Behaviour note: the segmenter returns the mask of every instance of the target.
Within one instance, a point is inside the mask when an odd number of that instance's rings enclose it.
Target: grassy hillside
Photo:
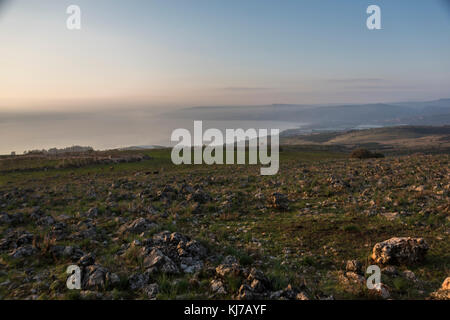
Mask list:
[[[280,173],[275,176],[259,176],[259,166],[208,166],[204,165],[174,166],[170,161],[170,150],[135,151],[148,157],[139,161],[113,164],[85,164],[79,167],[42,167],[41,159],[30,159],[18,170],[4,172],[0,177],[0,298],[63,299],[109,299],[244,298],[247,275],[253,267],[261,270],[266,278],[264,298],[276,298],[278,293],[285,295],[300,291],[310,299],[333,298],[376,299],[368,290],[343,282],[341,276],[347,260],[357,259],[364,267],[371,263],[368,258],[375,243],[397,236],[424,237],[430,246],[426,261],[414,265],[394,267],[400,276],[382,273],[393,299],[424,298],[437,289],[448,274],[450,263],[448,155],[418,155],[366,160],[349,159],[347,153],[303,147],[282,147]],[[207,251],[197,256],[186,248],[188,257],[200,262],[198,271],[173,273],[165,269],[149,272],[146,266],[155,242],[164,230],[180,233],[171,237],[195,239]],[[89,278],[82,291],[70,291],[65,287],[67,265],[74,264],[87,264],[86,269],[106,277]],[[186,242],[178,242],[178,247],[158,242],[163,253],[170,255],[185,247]],[[235,258],[238,273],[222,277],[219,271]],[[122,231],[132,229],[132,222],[142,218],[147,221],[148,227],[135,233]],[[401,275],[407,270],[414,272],[416,280]],[[274,193],[278,200],[273,202]]]

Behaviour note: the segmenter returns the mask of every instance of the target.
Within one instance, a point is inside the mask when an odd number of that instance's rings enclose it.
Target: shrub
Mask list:
[[[383,158],[384,156],[383,154],[379,153],[375,153],[363,148],[359,148],[361,149],[357,149],[353,150],[350,156],[350,158],[364,159],[373,158]]]

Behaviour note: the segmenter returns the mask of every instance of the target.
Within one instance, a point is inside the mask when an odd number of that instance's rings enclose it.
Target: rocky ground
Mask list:
[[[326,151],[302,152],[284,149],[281,155],[281,168],[277,176],[259,176],[259,166],[173,166],[170,162],[170,150],[149,150],[139,162],[92,164],[78,168],[57,168],[4,172],[0,177],[0,299],[330,299],[449,299],[450,233],[450,186],[449,155],[412,155],[363,160],[349,159],[347,154]],[[68,266],[76,264],[82,269],[82,290],[69,290],[66,286]],[[368,265],[380,265],[382,284],[370,291],[365,284]]]

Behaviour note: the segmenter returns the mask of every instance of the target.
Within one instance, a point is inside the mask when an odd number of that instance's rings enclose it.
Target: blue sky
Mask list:
[[[19,108],[54,108],[85,105],[92,106],[143,104],[151,106],[175,106],[239,104],[381,102],[407,100],[424,100],[450,97],[450,7],[442,0],[415,1],[399,0],[394,1],[278,0],[94,0],[10,0],[0,13],[0,89],[0,109]],[[66,7],[71,4],[78,4],[82,11],[82,31],[66,30]],[[381,6],[382,30],[369,31],[366,27],[366,7],[372,4]]]

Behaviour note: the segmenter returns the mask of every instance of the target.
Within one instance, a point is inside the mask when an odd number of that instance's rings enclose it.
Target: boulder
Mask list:
[[[429,246],[423,238],[395,237],[388,240],[375,244],[371,258],[375,263],[384,264],[407,264],[405,265],[414,264],[423,261],[428,250]]]
[[[158,272],[166,273],[171,274],[177,274],[180,272],[177,266],[170,258],[165,255],[158,249],[153,249],[150,253],[144,260],[144,266],[149,273]]]
[[[450,277],[447,277],[442,284],[440,289],[432,293],[431,292],[430,298],[434,300],[450,300]]]
[[[119,277],[115,274],[110,272],[105,268],[99,265],[91,265],[84,268],[83,274],[82,287],[85,290],[92,290],[99,291],[107,289],[107,286],[112,285],[116,285],[120,281]]]

